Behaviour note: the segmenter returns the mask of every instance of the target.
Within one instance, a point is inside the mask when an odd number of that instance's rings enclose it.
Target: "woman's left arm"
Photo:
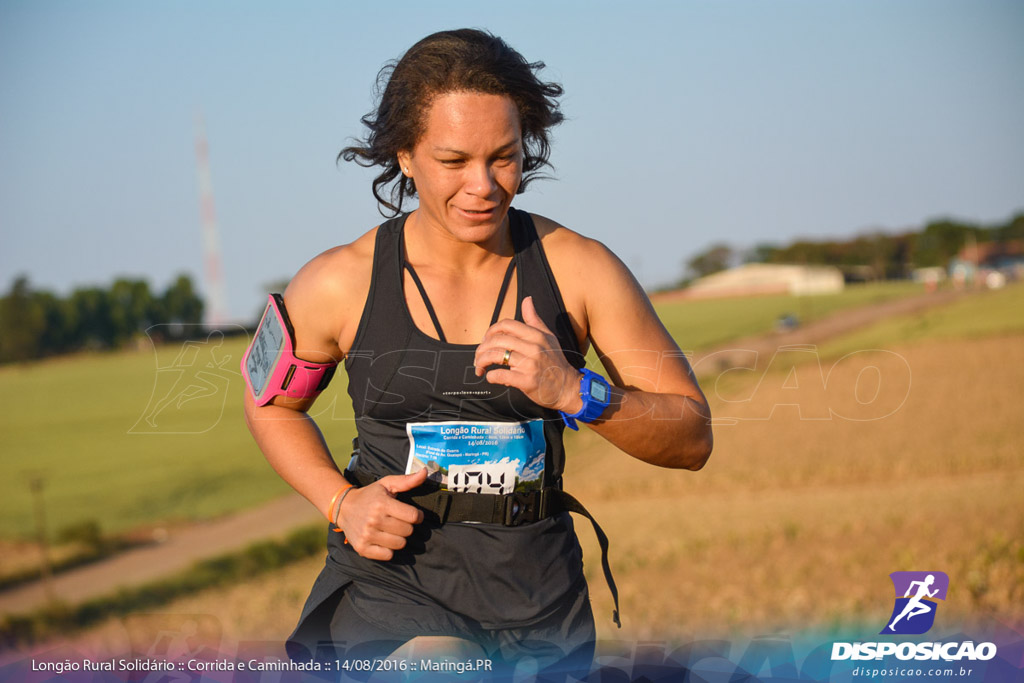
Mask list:
[[[592,343],[613,384],[611,404],[590,427],[622,450],[639,459],[662,467],[700,469],[709,458],[713,445],[710,410],[684,355],[662,324],[645,293],[622,262],[602,244],[563,229],[548,252],[567,308],[575,323]],[[490,327],[477,351],[476,370],[481,375],[489,365],[501,364],[510,349],[509,368],[488,370],[487,381],[517,387],[538,404],[571,414],[581,409],[579,373],[567,362],[555,336],[537,315],[529,298],[523,302],[523,323],[506,319]],[[569,248],[572,258],[559,258],[558,251]]]

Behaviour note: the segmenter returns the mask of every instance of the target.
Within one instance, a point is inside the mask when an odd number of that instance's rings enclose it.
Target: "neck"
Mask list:
[[[479,242],[460,240],[441,226],[435,225],[420,210],[416,210],[408,216],[405,225],[405,243],[406,257],[414,266],[428,261],[432,266],[449,270],[466,272],[507,260],[514,252],[509,226],[510,220],[507,212],[498,229]]]

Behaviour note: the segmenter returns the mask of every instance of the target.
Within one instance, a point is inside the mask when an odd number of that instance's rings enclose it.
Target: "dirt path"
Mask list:
[[[295,493],[258,507],[214,520],[190,525],[171,532],[167,540],[157,545],[130,550],[109,559],[55,575],[53,582],[54,593],[62,601],[72,605],[112,592],[119,588],[136,586],[159,579],[188,567],[197,561],[242,548],[251,543],[285,535],[300,526],[322,520],[314,507]],[[0,614],[24,613],[45,605],[47,598],[42,581],[38,581],[0,592]]]
[[[757,352],[757,363],[759,367],[768,362],[780,347],[795,345],[815,345],[863,327],[883,319],[895,316],[916,313],[935,306],[949,303],[966,295],[962,292],[944,290],[884,302],[857,308],[842,310],[789,331],[764,334],[735,340],[724,345],[695,353],[691,361],[697,369],[698,376],[714,373],[733,367],[750,364],[751,351]]]
[[[54,590],[59,599],[72,604],[113,592],[119,588],[137,586],[182,570],[199,560],[241,548],[253,542],[283,535],[304,524],[316,522],[320,517],[314,508],[298,495],[290,495],[262,506],[223,518],[178,529],[160,545],[127,551],[113,558],[60,574],[54,578]],[[789,332],[769,334],[737,340],[727,345],[695,354],[695,360],[712,359],[701,368],[705,373],[749,362],[750,350],[757,351],[759,363],[768,361],[780,346],[799,344],[816,344],[882,319],[897,315],[917,312],[933,306],[948,303],[964,294],[943,291],[842,311]],[[25,613],[46,604],[46,595],[41,581],[0,592],[0,614]]]

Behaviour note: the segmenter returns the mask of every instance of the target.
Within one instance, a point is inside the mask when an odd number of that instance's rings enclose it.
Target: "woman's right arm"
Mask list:
[[[303,267],[290,282],[284,294],[285,306],[295,332],[295,356],[315,362],[342,361],[352,344],[369,288],[374,231],[356,242],[321,254]],[[329,509],[336,493],[347,483],[339,470],[319,429],[307,412],[314,400],[279,396],[260,408],[246,389],[244,404],[246,422],[258,445],[272,467],[285,481],[308,500],[327,518],[333,520],[334,510]],[[383,478],[371,486],[350,491],[345,497],[338,521],[348,541],[364,558],[390,560],[394,550],[403,547],[415,524],[422,520],[422,513],[416,508],[397,501],[393,494],[423,484],[423,474]]]

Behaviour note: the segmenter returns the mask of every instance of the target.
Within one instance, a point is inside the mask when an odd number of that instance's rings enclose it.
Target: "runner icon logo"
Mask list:
[[[896,598],[892,613],[885,627],[879,634],[891,634],[914,635],[926,633],[933,625],[939,600],[945,600],[947,595],[949,579],[945,573],[937,571],[905,571],[890,573],[894,586]]]

